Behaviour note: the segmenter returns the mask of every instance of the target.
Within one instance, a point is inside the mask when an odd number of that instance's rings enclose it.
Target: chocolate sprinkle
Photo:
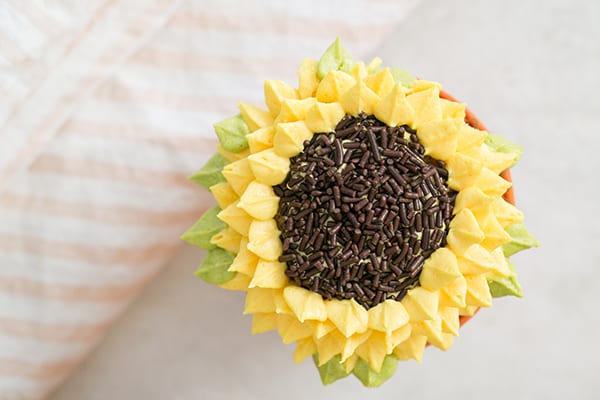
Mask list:
[[[310,141],[304,141],[304,151],[290,160],[290,171],[284,182],[273,189],[280,199],[276,222],[282,233],[283,251],[280,261],[286,263],[286,275],[298,285],[320,294],[326,299],[354,299],[368,309],[387,299],[400,301],[410,288],[418,286],[420,273],[426,259],[438,248],[445,245],[456,194],[446,186],[448,173],[443,162],[424,155],[425,150],[418,140],[417,132],[407,126],[389,127],[374,117],[363,113],[356,117],[346,115],[338,124],[334,132],[315,134]]]

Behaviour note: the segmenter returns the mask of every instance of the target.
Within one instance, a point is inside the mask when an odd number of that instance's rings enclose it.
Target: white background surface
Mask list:
[[[400,363],[396,376],[377,390],[364,389],[353,376],[324,388],[310,359],[297,367],[292,361],[292,346],[283,346],[274,333],[250,336],[250,317],[242,315],[243,295],[207,285],[191,276],[203,254],[187,247],[146,290],[94,353],[63,387],[54,394],[53,400],[108,399],[333,399],[394,398],[433,399],[443,398],[528,399],[597,399],[600,394],[600,327],[598,286],[600,266],[600,233],[598,212],[600,157],[600,101],[597,94],[600,89],[600,1],[425,1],[414,10],[409,19],[376,52],[386,64],[407,68],[422,77],[442,82],[445,89],[461,100],[466,101],[492,132],[499,133],[526,147],[524,157],[513,172],[517,202],[526,215],[526,223],[544,247],[514,256],[526,297],[520,300],[509,298],[495,300],[493,309],[482,310],[462,331],[452,348],[445,353],[433,348],[427,349],[422,366],[412,362]],[[331,39],[324,38],[324,48]]]

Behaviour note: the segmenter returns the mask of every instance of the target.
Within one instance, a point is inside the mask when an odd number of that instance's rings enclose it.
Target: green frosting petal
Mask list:
[[[228,164],[228,160],[224,158],[221,154],[217,153],[211,157],[203,167],[193,175],[190,178],[191,180],[208,189],[209,188],[214,185],[221,182],[225,182],[225,179],[221,172],[224,166]]]
[[[246,123],[243,119],[241,115],[238,115],[228,118],[213,125],[214,129],[223,148],[230,152],[236,153],[246,149],[249,147],[246,136],[249,132],[249,129]]]
[[[488,278],[488,283],[492,297],[497,298],[497,297],[510,296],[522,297],[523,296],[521,287],[517,281],[516,270],[514,264],[509,261],[508,262],[509,267],[512,273],[508,278],[502,277],[495,277],[493,276]]]
[[[338,37],[327,49],[320,59],[317,70],[317,75],[321,80],[326,76],[329,71],[341,70],[345,72],[350,72],[354,66],[354,62],[342,45],[340,39]]]
[[[234,277],[236,273],[228,271],[228,269],[232,263],[235,255],[220,248],[214,248],[208,252],[207,256],[201,264],[199,268],[195,273],[195,275],[207,282],[212,284],[219,285],[228,282]]]
[[[484,143],[493,149],[498,152],[511,154],[515,155],[513,162],[509,168],[515,165],[521,157],[523,150],[522,146],[513,143],[501,136],[494,134],[488,134],[485,139]]]
[[[539,247],[540,245],[538,241],[530,234],[522,223],[519,223],[510,225],[506,228],[506,232],[511,236],[512,241],[503,245],[503,251],[505,256],[508,257],[520,251],[525,250],[532,247]]]
[[[411,85],[410,84],[416,80],[416,77],[413,75],[408,71],[397,68],[390,68],[390,72],[397,83],[401,83],[402,85],[407,87]]]
[[[216,246],[210,242],[211,238],[216,234],[226,228],[226,224],[217,218],[217,215],[221,210],[217,205],[207,210],[201,218],[189,229],[180,237],[190,244],[206,250],[213,250]]]
[[[318,367],[318,359],[316,355],[313,356],[313,360],[318,369],[321,380],[324,385],[328,385],[340,379],[344,378],[350,374],[345,371],[344,365],[341,362],[341,356],[338,354],[331,359],[326,363]]]
[[[397,368],[398,360],[394,355],[387,355],[383,362],[380,372],[376,372],[372,370],[367,362],[360,358],[358,360],[352,372],[366,387],[379,387],[394,374]]]

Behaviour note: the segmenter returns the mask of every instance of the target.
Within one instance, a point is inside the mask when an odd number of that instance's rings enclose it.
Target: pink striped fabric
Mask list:
[[[237,112],[238,101],[260,104],[264,77],[295,82],[295,70],[303,54],[317,58],[333,38],[340,35],[353,54],[365,57],[410,9],[416,0],[391,1],[341,0],[326,3],[309,0],[301,2],[214,0],[199,1],[149,0],[36,1],[8,0],[0,4],[0,399],[42,399],[76,367],[149,280],[170,260],[181,244],[178,237],[212,202],[207,194],[186,180],[216,149],[211,129],[212,123]]]

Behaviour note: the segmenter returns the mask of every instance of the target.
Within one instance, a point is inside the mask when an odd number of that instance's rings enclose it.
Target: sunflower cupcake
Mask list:
[[[523,215],[512,203],[512,189],[508,169],[517,162],[522,149],[498,136],[489,134],[463,105],[441,91],[440,83],[417,79],[406,71],[383,67],[378,57],[368,64],[353,61],[337,39],[318,60],[304,59],[298,69],[298,88],[281,81],[264,81],[265,108],[239,103],[239,114],[213,125],[219,141],[216,154],[191,179],[210,190],[218,205],[210,209],[181,237],[208,252],[196,274],[206,282],[246,293],[245,314],[252,314],[252,334],[276,329],[285,344],[296,342],[295,363],[312,356],[324,385],[353,373],[366,387],[378,386],[393,375],[399,360],[415,359],[420,362],[428,343],[443,350],[449,349],[462,324],[481,307],[491,307],[493,297],[522,296],[510,255],[538,244],[523,226]]]

